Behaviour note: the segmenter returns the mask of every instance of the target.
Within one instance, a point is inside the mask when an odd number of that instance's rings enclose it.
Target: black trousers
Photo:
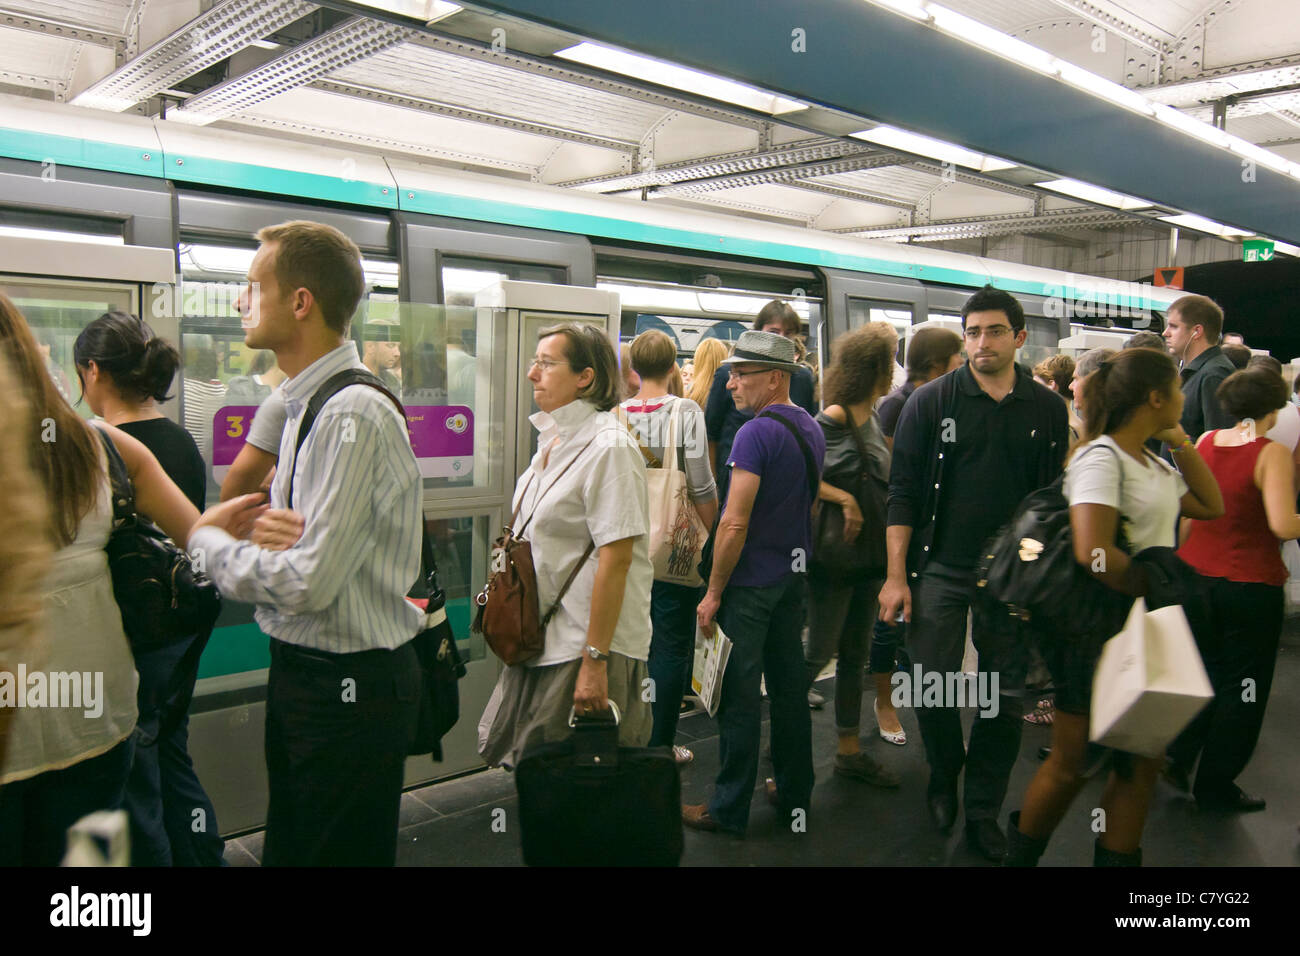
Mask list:
[[[930,562],[912,588],[912,622],[907,629],[907,649],[914,671],[919,666],[923,673],[959,674],[964,656],[968,610],[972,613],[972,641],[979,654],[978,668],[991,690],[993,674],[997,676],[999,687],[996,716],[976,716],[966,749],[960,711],[950,702],[916,707],[915,712],[931,772],[930,793],[941,792],[955,785],[959,774],[965,769],[964,800],[967,821],[998,818],[1013,766],[1019,754],[1023,723],[1023,688],[1028,662],[1027,645],[1019,625],[1003,611],[978,598],[975,571]]]
[[[1284,615],[1284,598],[1281,586],[1237,582],[1201,576],[1208,600],[1210,621],[1193,629],[1215,697],[1172,743],[1167,754],[1174,763],[1190,772],[1199,754],[1200,762],[1193,789],[1197,797],[1214,797],[1232,794],[1235,779],[1251,759],[1260,733],[1274,673]]]
[[[393,651],[377,650],[348,654],[328,654],[272,640],[265,733],[269,796],[263,866],[391,866],[395,862],[399,809],[406,751],[414,733],[421,682],[416,655],[410,642]]]

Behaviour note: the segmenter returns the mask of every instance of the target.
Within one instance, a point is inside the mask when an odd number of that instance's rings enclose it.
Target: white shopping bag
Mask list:
[[[719,627],[715,626],[713,636],[707,638],[703,631],[697,628],[694,661],[691,682],[692,689],[704,705],[709,716],[715,716],[720,702],[724,675],[732,644]]]
[[[1105,643],[1093,680],[1091,704],[1090,739],[1101,745],[1148,757],[1162,757],[1170,743],[1214,696],[1210,683],[1183,610],[1178,604],[1147,612],[1143,598],[1136,599],[1123,630]]]

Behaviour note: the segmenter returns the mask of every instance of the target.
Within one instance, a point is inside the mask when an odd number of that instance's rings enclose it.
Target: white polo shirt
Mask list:
[[[648,551],[649,513],[644,461],[627,432],[612,413],[600,412],[587,401],[577,400],[550,413],[538,412],[529,419],[539,433],[538,452],[517,483],[511,507],[519,507],[517,526],[522,526],[530,514],[534,515],[523,536],[531,542],[542,616],[550,609],[565,580],[593,540],[597,549],[614,541],[635,538],[621,609],[610,650],[637,660],[647,660],[651,633],[650,604],[653,570]],[[595,550],[578,574],[547,629],[543,654],[527,666],[549,665],[575,660],[585,652],[598,557]],[[581,452],[581,459],[564,469]]]

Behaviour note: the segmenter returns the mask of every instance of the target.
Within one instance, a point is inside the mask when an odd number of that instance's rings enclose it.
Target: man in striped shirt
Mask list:
[[[296,439],[307,403],[324,382],[340,370],[363,367],[346,329],[365,288],[356,244],[331,226],[291,221],[261,230],[241,307],[248,347],[272,349],[288,378],[281,386],[287,414],[269,506],[262,494],[239,496],[208,510],[194,527],[189,546],[203,555],[208,573],[227,597],[257,605],[256,622],[272,638],[266,719],[266,754],[270,792],[263,865],[393,865],[404,759],[417,714],[420,679],[411,639],[421,627],[421,615],[405,597],[419,573],[422,511],[420,478],[403,419],[387,396],[365,385],[342,389],[323,406],[301,450],[295,455]]]

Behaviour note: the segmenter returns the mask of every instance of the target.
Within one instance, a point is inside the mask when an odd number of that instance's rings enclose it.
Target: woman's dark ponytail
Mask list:
[[[155,336],[152,330],[139,318],[121,311],[114,311],[103,314],[85,327],[74,344],[74,362],[82,370],[92,361],[107,375],[125,400],[139,402],[151,398],[162,403],[169,398],[168,391],[180,365],[180,354],[170,343]]]
[[[1113,432],[1124,425],[1147,400],[1152,391],[1166,392],[1177,383],[1177,368],[1170,356],[1152,349],[1141,348],[1124,350],[1103,362],[1083,383],[1084,440],[1088,441]]]

